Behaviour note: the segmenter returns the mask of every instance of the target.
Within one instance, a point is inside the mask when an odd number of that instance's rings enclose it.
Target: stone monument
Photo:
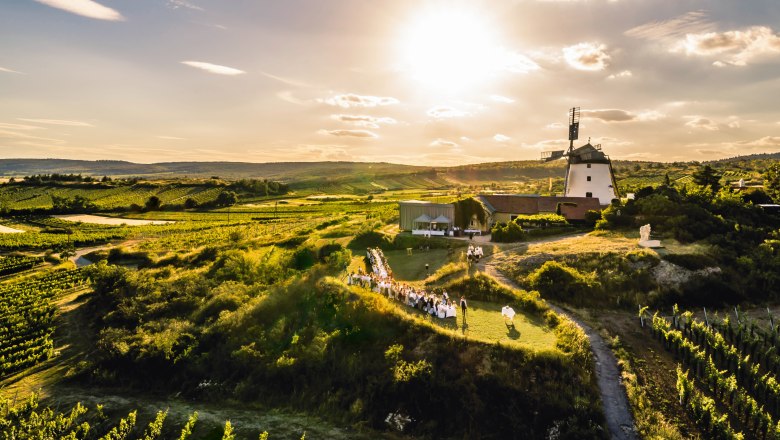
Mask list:
[[[651,224],[647,224],[640,227],[640,237],[639,246],[647,248],[661,248],[662,246],[660,240],[650,240],[651,228]]]

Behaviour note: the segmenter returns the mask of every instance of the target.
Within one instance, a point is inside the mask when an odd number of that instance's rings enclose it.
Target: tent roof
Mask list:
[[[427,223],[431,222],[431,218],[427,215],[425,213],[414,219],[414,222],[423,222]]]
[[[439,215],[439,216],[435,218],[432,222],[437,223],[447,223],[447,224],[451,223],[451,220],[445,216],[443,215]]]

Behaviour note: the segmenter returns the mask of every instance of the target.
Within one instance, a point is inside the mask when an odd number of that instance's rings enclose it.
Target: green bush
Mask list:
[[[305,270],[311,268],[315,264],[317,260],[317,256],[314,250],[308,247],[301,247],[294,252],[293,257],[293,267],[298,270]]]
[[[491,230],[491,241],[496,242],[515,242],[525,240],[526,235],[522,228],[518,224],[514,222],[502,223],[504,222],[497,222]]]
[[[348,243],[347,248],[354,250],[364,250],[370,247],[378,247],[384,249],[390,249],[392,246],[388,236],[378,231],[364,231],[357,235]]]
[[[545,297],[566,301],[571,303],[580,304],[584,303],[588,296],[592,295],[594,281],[574,268],[564,264],[554,261],[547,261],[527,278],[532,287],[537,290]]]

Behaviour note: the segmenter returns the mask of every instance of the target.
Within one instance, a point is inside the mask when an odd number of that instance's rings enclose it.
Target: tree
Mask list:
[[[776,201],[780,201],[780,162],[774,164],[767,168],[763,175],[765,192]]]
[[[664,179],[664,185],[667,186],[671,186],[671,183],[670,178],[668,173],[666,173]]]
[[[231,206],[236,204],[238,200],[238,195],[233,191],[223,191],[216,197],[215,203],[219,206]]]
[[[145,209],[149,211],[156,210],[160,210],[162,203],[158,196],[152,195],[154,196],[149,197],[145,203]]]
[[[192,198],[187,198],[184,203],[185,210],[186,209],[194,209],[198,207],[198,202]]]
[[[723,175],[709,165],[704,165],[692,174],[692,177],[695,184],[705,187],[711,188],[713,192],[717,192],[721,187],[720,180]]]

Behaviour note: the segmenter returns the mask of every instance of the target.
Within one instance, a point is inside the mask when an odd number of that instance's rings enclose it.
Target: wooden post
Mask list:
[[[736,306],[734,306],[734,310],[736,318],[737,323],[739,324],[740,322],[739,314]]]
[[[773,316],[771,313],[769,308],[767,307],[766,309],[769,317],[771,330],[774,331],[775,329],[773,318]]]
[[[706,307],[703,307],[703,309],[705,320],[706,326],[708,327],[710,326],[706,310]]]

